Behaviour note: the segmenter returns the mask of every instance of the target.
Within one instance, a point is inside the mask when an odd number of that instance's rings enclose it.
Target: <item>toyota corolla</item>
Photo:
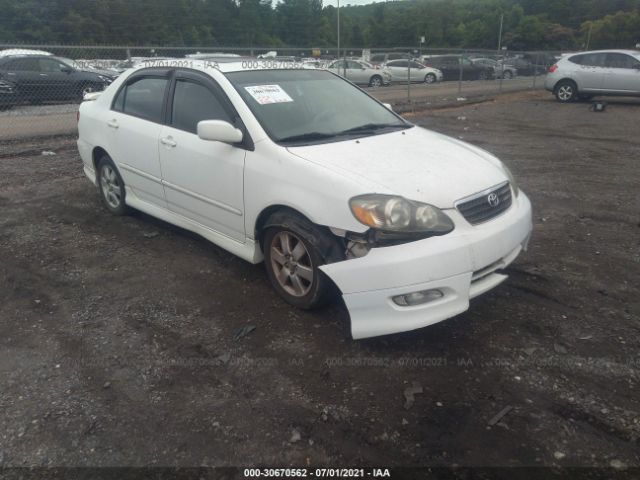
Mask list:
[[[118,216],[133,208],[194,232],[251,263],[263,262],[274,289],[290,304],[305,309],[320,307],[339,292],[350,314],[352,337],[361,338],[417,329],[456,315],[469,308],[469,300],[499,285],[506,277],[502,270],[527,246],[531,231],[531,205],[505,165],[488,152],[464,142],[413,125],[351,83],[329,71],[234,60],[219,64],[195,61],[144,65],[126,72],[102,93],[90,94],[79,110],[79,147],[85,174],[98,188],[106,209]]]

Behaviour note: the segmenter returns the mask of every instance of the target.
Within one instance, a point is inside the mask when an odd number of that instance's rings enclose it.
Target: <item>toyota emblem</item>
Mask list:
[[[487,201],[488,203],[491,207],[495,207],[499,205],[500,201],[500,200],[497,194],[496,193],[492,193],[487,196]]]

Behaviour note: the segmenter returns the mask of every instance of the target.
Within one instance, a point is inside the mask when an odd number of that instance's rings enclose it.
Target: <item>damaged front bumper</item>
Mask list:
[[[516,258],[522,249],[526,249],[532,227],[530,200],[521,191],[508,211],[487,223],[474,226],[469,225],[456,210],[446,210],[457,226],[452,233],[439,237],[433,237],[401,245],[372,249],[366,256],[325,265],[320,267],[340,289],[351,318],[351,331],[353,338],[357,339],[413,330],[447,319],[465,311],[469,308],[469,300],[493,288],[508,277],[498,272]],[[440,297],[419,305],[402,306],[392,299],[398,296],[424,291],[441,293]]]

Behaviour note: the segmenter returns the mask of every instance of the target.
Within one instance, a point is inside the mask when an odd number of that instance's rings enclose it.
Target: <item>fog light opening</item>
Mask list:
[[[442,291],[435,289],[424,290],[396,296],[392,297],[394,303],[400,306],[414,306],[423,304],[442,298],[444,295]]]

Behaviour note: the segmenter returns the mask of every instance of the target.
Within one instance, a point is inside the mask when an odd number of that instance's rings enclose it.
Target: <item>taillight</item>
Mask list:
[[[557,64],[553,64],[555,65],[550,66],[548,70],[549,73],[554,73],[558,68]]]

